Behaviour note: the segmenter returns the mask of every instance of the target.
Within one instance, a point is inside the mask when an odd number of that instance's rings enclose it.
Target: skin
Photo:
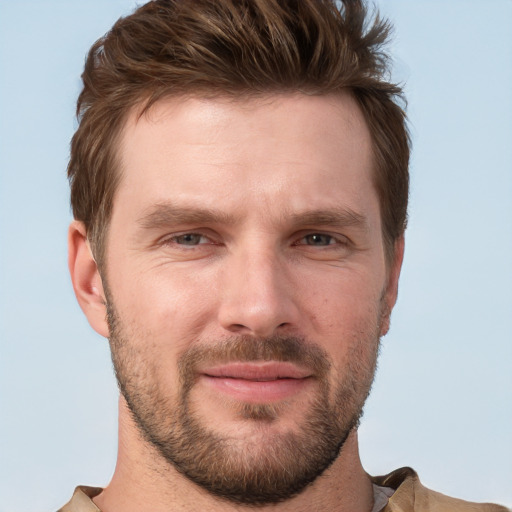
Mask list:
[[[332,365],[325,379],[334,387],[355,356],[370,362],[379,340],[389,329],[389,316],[395,303],[403,250],[403,239],[397,240],[393,260],[386,263],[378,198],[372,182],[371,137],[360,110],[349,94],[317,97],[293,94],[238,101],[223,99],[169,99],[158,103],[140,118],[135,110],[127,121],[119,151],[122,175],[114,202],[103,274],[125,334],[136,354],[142,354],[160,391],[173,399],[178,385],[177,360],[193,344],[216,343],[237,335],[249,340],[277,335],[294,336],[310,340],[327,354]],[[243,510],[243,506],[219,501],[170,467],[139,432],[121,396],[118,463],[111,483],[95,501],[102,511]],[[231,394],[201,377],[191,391],[197,418],[241,445],[249,438],[263,446],[278,433],[298,430],[318,389],[314,377],[292,390],[271,395],[258,384],[242,395]],[[261,510],[372,510],[372,486],[358,459],[357,432],[353,429],[335,462],[297,497]],[[75,220],[69,229],[69,267],[78,300],[92,327],[103,336],[110,337],[106,319],[104,283],[89,248],[83,224]],[[278,419],[262,429],[251,420],[240,420],[237,414],[239,401],[278,404]],[[357,347],[363,332],[369,340],[362,352]],[[205,208],[216,216],[204,216]]]

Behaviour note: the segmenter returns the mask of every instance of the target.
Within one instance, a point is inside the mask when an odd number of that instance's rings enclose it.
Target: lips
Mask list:
[[[310,382],[312,375],[310,371],[299,367],[292,363],[282,362],[254,362],[248,363],[236,362],[207,368],[201,372],[201,377],[205,384],[217,391],[242,401],[253,403],[263,403],[279,401],[290,397],[299,391]]]
[[[254,362],[248,363],[236,362],[212,367],[204,370],[203,373],[212,377],[220,377],[258,381],[267,381],[281,379],[302,379],[311,376],[311,372],[300,368],[293,363],[281,362]]]

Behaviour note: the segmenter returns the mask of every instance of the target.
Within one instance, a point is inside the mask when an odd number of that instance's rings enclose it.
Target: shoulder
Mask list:
[[[422,485],[416,472],[412,468],[405,467],[397,470],[387,475],[371,478],[376,485],[394,488],[395,492],[382,512],[512,512],[503,506],[487,503],[474,503],[450,497],[427,488]]]

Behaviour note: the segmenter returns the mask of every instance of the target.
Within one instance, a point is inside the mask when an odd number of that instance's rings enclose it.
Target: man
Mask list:
[[[357,427],[374,375],[380,337],[388,332],[402,262],[407,209],[409,148],[404,114],[398,103],[401,89],[385,80],[386,69],[381,50],[389,26],[377,20],[369,29],[362,2],[345,1],[340,12],[332,1],[221,0],[157,1],[148,3],[123,20],[91,48],[83,76],[84,86],[77,105],[81,123],[73,139],[69,169],[75,220],[69,230],[69,264],[76,296],[93,329],[109,339],[120,391],[118,466],[106,489],[79,488],[63,511],[243,510],[247,509],[379,511],[408,510],[505,510],[500,506],[468,504],[424,489],[412,469],[404,468],[384,477],[371,479],[363,470],[358,456]]]

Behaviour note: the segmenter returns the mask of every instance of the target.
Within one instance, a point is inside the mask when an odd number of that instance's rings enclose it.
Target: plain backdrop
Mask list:
[[[359,432],[364,466],[370,474],[382,474],[404,465],[415,467],[426,486],[469,500],[494,500],[512,506],[512,2],[508,0],[380,0],[376,5],[395,23],[395,35],[390,50],[394,57],[394,79],[405,83],[413,144],[410,220],[400,294],[389,335],[385,337],[376,382]],[[66,271],[66,229],[71,218],[66,177],[69,141],[76,126],[74,111],[85,54],[92,43],[119,17],[135,8],[133,0],[0,0],[0,512],[55,510],[68,500],[76,484],[107,485],[115,464],[117,388],[112,373],[107,342],[92,331],[77,306]]]

